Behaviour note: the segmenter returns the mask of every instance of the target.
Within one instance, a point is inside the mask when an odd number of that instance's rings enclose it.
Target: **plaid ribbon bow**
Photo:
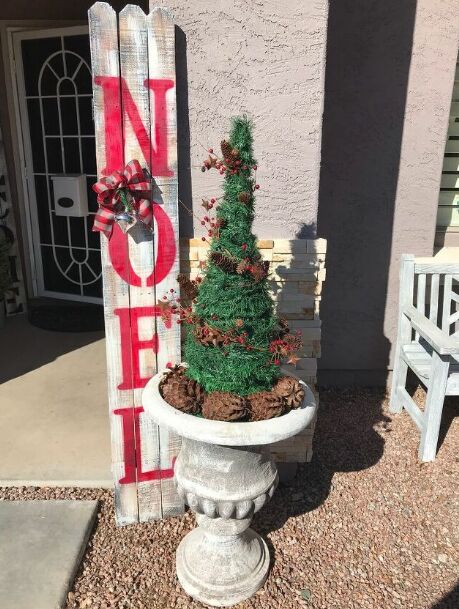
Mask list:
[[[123,172],[116,171],[108,176],[102,178],[91,187],[97,194],[99,208],[94,220],[93,231],[103,232],[110,238],[116,215],[122,211],[132,211],[126,208],[126,200],[131,204],[135,217],[151,227],[153,219],[152,206],[150,199],[151,193],[151,184],[146,180],[140,164],[137,160],[132,160],[126,166]]]

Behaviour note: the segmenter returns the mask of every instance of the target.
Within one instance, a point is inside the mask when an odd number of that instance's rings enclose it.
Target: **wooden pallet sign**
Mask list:
[[[135,159],[150,172],[153,195],[153,231],[140,221],[125,233],[115,221],[109,237],[101,233],[101,248],[103,276],[113,476],[114,480],[116,521],[120,525],[146,521],[183,513],[183,504],[175,491],[173,480],[174,465],[180,439],[155,425],[143,412],[141,396],[145,384],[157,370],[180,361],[180,328],[178,324],[163,322],[156,302],[171,289],[178,290],[177,275],[179,270],[177,144],[174,23],[168,9],[154,8],[147,16],[138,6],[128,5],[117,15],[108,3],[97,2],[89,10],[90,39],[93,76],[93,98],[98,176],[108,176]]]

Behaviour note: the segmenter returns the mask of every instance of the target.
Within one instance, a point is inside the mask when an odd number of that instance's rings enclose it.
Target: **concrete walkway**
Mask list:
[[[105,355],[105,342],[102,333],[65,333],[46,331],[30,325],[24,315],[7,319],[5,328],[0,329],[0,438],[0,487],[13,485],[111,487],[110,460],[110,432],[108,416]]]
[[[72,584],[85,549],[97,512],[97,501],[26,501],[22,502],[2,501],[0,505],[0,606],[5,609],[59,609],[65,605],[67,594]]]

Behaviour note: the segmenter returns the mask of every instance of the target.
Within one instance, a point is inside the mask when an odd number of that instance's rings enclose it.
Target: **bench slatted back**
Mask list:
[[[442,262],[432,258],[416,258],[411,255],[402,255],[401,277],[404,284],[400,284],[401,305],[414,305],[418,311],[427,317],[437,326],[449,335],[459,336],[459,262]],[[411,280],[407,280],[408,275],[412,275]],[[414,339],[418,340],[420,336],[416,335]]]

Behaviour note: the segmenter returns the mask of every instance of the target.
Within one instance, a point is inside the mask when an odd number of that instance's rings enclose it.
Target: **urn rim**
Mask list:
[[[313,420],[317,407],[313,393],[306,383],[298,378],[305,391],[305,396],[301,406],[279,417],[261,421],[243,422],[232,422],[209,420],[179,411],[164,400],[159,392],[159,384],[163,376],[169,370],[165,369],[159,372],[149,380],[142,394],[142,402],[145,413],[161,426],[167,427],[181,436],[196,441],[227,446],[239,446],[264,445],[284,440],[299,433]],[[289,371],[285,371],[285,375],[296,376]]]

